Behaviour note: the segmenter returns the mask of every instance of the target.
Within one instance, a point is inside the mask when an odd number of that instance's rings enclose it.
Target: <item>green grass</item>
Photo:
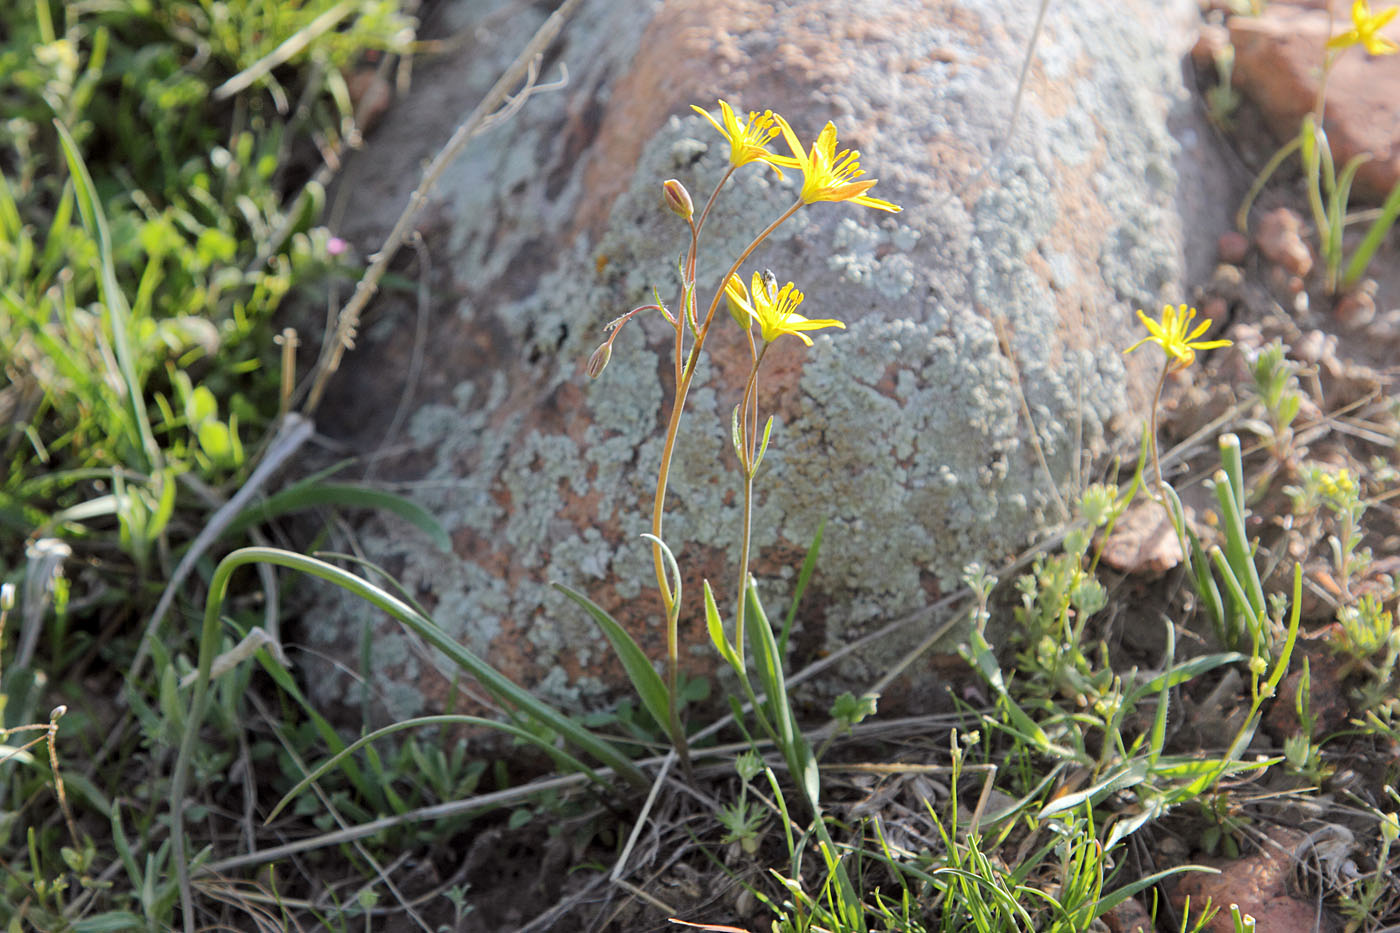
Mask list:
[[[451,548],[432,516],[411,503],[340,479],[338,469],[270,484],[310,431],[280,332],[281,316],[358,271],[341,265],[321,220],[323,183],[293,156],[310,134],[340,141],[350,112],[342,72],[367,52],[404,52],[405,21],[392,2],[173,2],[115,7],[54,0],[0,14],[0,351],[3,355],[0,515],[0,919],[11,929],[98,931],[253,927],[355,929],[491,923],[501,901],[540,900],[537,890],[490,889],[491,861],[464,839],[512,839],[568,908],[565,885],[621,904],[617,928],[680,920],[779,931],[1082,931],[1134,898],[1152,912],[1157,930],[1196,931],[1217,912],[1238,930],[1250,924],[1227,904],[1168,906],[1168,887],[1207,857],[1245,855],[1265,844],[1269,825],[1305,814],[1351,844],[1310,876],[1313,891],[1356,932],[1400,923],[1399,868],[1400,637],[1395,581],[1375,574],[1370,546],[1396,529],[1390,509],[1399,406],[1373,406],[1367,426],[1375,462],[1354,455],[1350,472],[1309,457],[1327,426],[1301,424],[1303,390],[1282,342],[1256,354],[1240,410],[1214,451],[1187,450],[1188,470],[1158,487],[1153,437],[1134,463],[1081,492],[1073,520],[1022,567],[970,568],[950,611],[966,626],[962,654],[975,681],[956,716],[897,720],[881,715],[875,690],[841,695],[822,724],[798,692],[821,668],[790,671],[789,639],[822,542],[818,534],[780,617],[744,575],[729,621],[710,586],[688,598],[704,605],[711,642],[742,688],[729,697],[641,652],[620,622],[574,591],[568,593],[619,652],[638,694],[605,713],[577,718],[546,705],[454,641],[380,569],[265,545],[260,537],[287,514],[320,508],[388,509]],[[313,704],[281,652],[274,615],[284,588],[335,586],[403,625],[484,695],[496,718],[447,712],[357,733]],[[1134,507],[1172,516],[1186,564],[1155,589],[1103,568],[1103,541]],[[730,425],[750,495],[768,439],[754,393]],[[1115,635],[1129,614],[1146,613],[1163,646],[1149,661]],[[1323,676],[1313,659],[1335,660],[1344,715],[1321,726]],[[1182,498],[1199,479],[1218,522],[1188,524]],[[681,573],[658,536],[657,569],[679,613]],[[695,337],[693,262],[672,324]],[[1297,714],[1298,730],[1276,742],[1262,724],[1279,704]],[[496,733],[491,759],[460,727]],[[1304,613],[1323,570],[1335,591]],[[1193,730],[1189,711],[1214,716],[1215,733]]]

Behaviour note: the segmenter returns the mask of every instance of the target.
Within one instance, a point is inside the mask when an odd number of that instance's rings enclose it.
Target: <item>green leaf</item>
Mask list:
[[[201,448],[214,462],[222,466],[231,465],[233,446],[228,427],[221,422],[214,420],[208,420],[200,423],[197,429],[197,435]]]
[[[313,482],[297,484],[270,496],[239,514],[225,529],[224,536],[236,535],[255,525],[262,524],[280,515],[316,507],[358,508],[385,511],[398,516],[429,536],[435,546],[443,552],[450,553],[452,549],[451,539],[433,514],[415,503],[399,495],[351,483]]]
[[[756,584],[751,577],[745,592],[748,635],[755,667],[764,690],[773,725],[777,732],[775,739],[787,762],[793,778],[803,790],[809,806],[815,810],[820,798],[820,777],[810,744],[799,730],[786,690],[782,661],[771,625],[764,612],[758,596]]]
[[[643,705],[663,732],[669,733],[669,700],[665,684],[641,648],[627,631],[608,613],[585,596],[563,584],[555,583],[554,588],[574,601],[590,615],[612,645]]]
[[[755,473],[761,464],[769,444],[770,437],[774,419],[771,414],[766,420],[761,443],[752,468]]]
[[[1354,286],[1364,274],[1377,250],[1400,215],[1400,181],[1391,190],[1381,208],[1380,213],[1368,229],[1361,242],[1357,247],[1346,267],[1343,278],[1343,287],[1349,289]]]
[[[71,175],[84,225],[97,242],[100,265],[100,291],[111,331],[118,371],[127,401],[128,430],[134,432],[133,445],[144,453],[146,470],[153,471],[163,465],[163,458],[150,426],[131,343],[130,326],[130,310],[116,278],[111,238],[102,206],[76,143],[66,127],[60,121],[54,121]]]
[[[723,625],[710,584],[706,579],[703,583],[704,599],[707,627],[712,643],[723,659],[736,671],[740,671],[742,667],[738,660],[736,651],[727,638],[723,629]]]
[[[1109,794],[1137,786],[1146,778],[1149,772],[1148,760],[1139,758],[1131,761],[1112,770],[1097,782],[1089,787],[1057,798],[1041,809],[1038,817],[1043,818],[1059,813],[1076,809],[1086,802],[1096,803]]]
[[[818,556],[823,539],[826,519],[822,518],[804,559],[794,590],[792,599],[779,640],[779,655],[786,657],[789,639],[801,599],[814,573]]]
[[[123,911],[113,911],[75,921],[70,928],[75,933],[115,933],[115,931],[138,930],[144,929],[145,925],[140,917],[129,912]]]
[[[197,425],[204,421],[217,417],[218,411],[218,405],[215,396],[207,387],[200,385],[192,389],[186,403],[186,417],[193,424]]]
[[[845,692],[836,699],[829,710],[830,717],[840,721],[848,728],[875,714],[877,710],[877,696],[867,693],[858,698],[850,692]]]

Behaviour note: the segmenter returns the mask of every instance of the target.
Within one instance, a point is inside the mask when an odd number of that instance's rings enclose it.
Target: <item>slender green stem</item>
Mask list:
[[[751,546],[752,517],[758,418],[758,397],[757,378],[762,359],[770,345],[766,341],[761,349],[754,352],[754,361],[745,389],[740,416],[743,427],[739,453],[744,480],[744,492],[735,630],[735,649],[740,668],[745,662],[745,608]],[[750,332],[751,352],[754,351],[752,333]]]
[[[688,313],[684,306],[678,315],[675,350],[676,388],[663,447],[653,507],[652,524],[654,570],[666,617],[666,655],[669,720],[668,725],[684,768],[689,771],[689,754],[679,715],[679,604],[666,579],[664,557],[659,543],[663,538],[663,524],[665,497],[682,414],[702,348],[711,326],[726,283],[763,240],[800,209],[804,202],[799,200],[756,236],[721,279],[688,357],[684,353],[683,334]],[[721,187],[732,173],[732,168],[721,180],[707,203],[699,223],[692,223],[692,242],[685,269],[687,280],[682,287],[693,296],[694,274],[700,229]]]
[[[724,293],[724,286],[762,241],[799,210],[804,204],[800,199],[760,233],[733,263],[721,280],[678,381],[664,441],[653,507],[652,534],[658,539],[662,539],[665,496],[682,414],[698,362],[699,354],[712,324],[720,300]],[[678,679],[675,669],[678,664],[678,608],[665,576],[664,559],[660,545],[653,541],[653,559],[656,578],[668,619],[667,644],[668,681],[674,682]]]
[[[1243,233],[1248,233],[1248,217],[1250,209],[1268,180],[1288,156],[1299,149],[1302,144],[1302,130],[1300,134],[1292,139],[1275,153],[1260,171],[1243,200],[1235,218],[1237,229]]]
[[[1166,504],[1165,491],[1165,485],[1161,469],[1158,439],[1158,414],[1161,395],[1165,385],[1165,381],[1170,371],[1171,360],[1169,356],[1164,365],[1156,386],[1150,412],[1150,419],[1149,436],[1151,456],[1155,479],[1155,498],[1164,505]]]
[[[746,471],[744,482],[743,522],[739,571],[738,600],[735,625],[735,647],[738,663],[741,668],[745,662],[745,593],[750,553],[753,494],[753,474]]]

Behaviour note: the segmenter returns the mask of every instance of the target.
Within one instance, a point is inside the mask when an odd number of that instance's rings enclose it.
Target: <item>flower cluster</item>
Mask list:
[[[746,122],[741,125],[731,106],[725,100],[719,100],[722,122],[700,107],[692,108],[706,118],[726,139],[730,146],[730,163],[735,168],[756,161],[766,163],[781,175],[781,167],[798,168],[803,172],[802,203],[809,204],[819,201],[849,201],[864,206],[891,212],[900,212],[900,206],[865,194],[877,183],[875,179],[859,180],[865,173],[860,167],[858,150],[836,150],[837,138],[835,125],[828,121],[809,151],[805,151],[791,127],[783,117],[768,109],[762,113],[751,111]],[[781,133],[792,154],[791,158],[768,152],[767,143]]]

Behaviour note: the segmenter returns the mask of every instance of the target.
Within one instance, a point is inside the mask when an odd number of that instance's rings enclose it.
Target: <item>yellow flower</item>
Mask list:
[[[805,297],[791,281],[775,291],[759,272],[754,272],[752,279],[752,298],[737,275],[732,275],[726,286],[726,298],[732,309],[737,308],[747,313],[760,324],[763,340],[770,343],[786,333],[795,336],[808,346],[812,345],[811,339],[801,332],[831,327],[845,329],[845,323],[834,319],[809,320],[795,311]]]
[[[1212,325],[1209,320],[1201,322],[1194,330],[1190,329],[1197,310],[1183,304],[1175,308],[1169,305],[1164,306],[1161,322],[1154,321],[1139,309],[1137,314],[1152,336],[1143,338],[1123,352],[1128,353],[1148,342],[1158,343],[1173,361],[1173,369],[1184,369],[1194,362],[1196,350],[1212,349],[1231,345],[1231,340],[1200,341],[1196,340]]]
[[[827,123],[808,153],[804,153],[800,143],[789,125],[781,116],[775,115],[787,143],[795,156],[794,164],[803,171],[804,179],[801,195],[802,202],[809,204],[818,201],[850,201],[868,207],[898,213],[902,208],[890,202],[867,196],[866,192],[876,184],[876,180],[856,181],[865,172],[859,167],[859,152],[854,150],[836,151],[836,129],[831,121]]]
[[[1348,469],[1343,468],[1336,475],[1324,474],[1320,477],[1319,486],[1323,495],[1332,498],[1341,498],[1355,492],[1356,488],[1355,483],[1350,476]]]
[[[1395,42],[1380,35],[1379,30],[1398,14],[1400,7],[1392,7],[1378,14],[1371,14],[1368,0],[1354,0],[1351,12],[1353,23],[1353,28],[1330,39],[1327,43],[1327,49],[1340,49],[1359,44],[1364,46],[1369,54],[1378,56],[1395,53],[1400,47]]]
[[[782,178],[782,173],[778,166],[796,167],[797,163],[792,159],[770,153],[765,145],[779,133],[774,119],[780,119],[770,110],[762,112],[750,111],[747,122],[741,126],[731,106],[721,98],[719,102],[723,123],[719,122],[707,111],[693,104],[691,108],[709,121],[729,141],[731,165],[736,168],[757,160],[770,166]]]

